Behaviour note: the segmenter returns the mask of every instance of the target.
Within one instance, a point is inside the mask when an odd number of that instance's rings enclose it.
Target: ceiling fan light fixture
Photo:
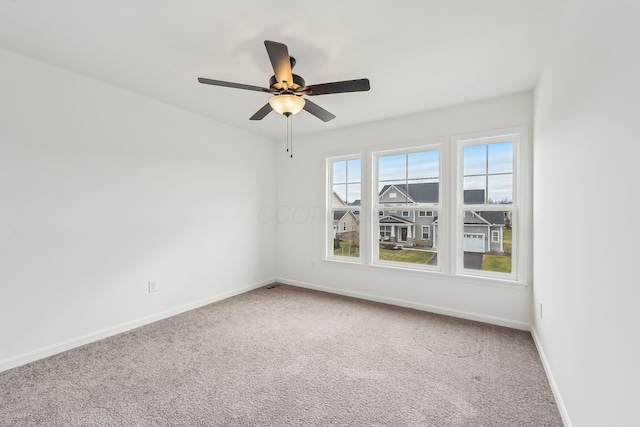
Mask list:
[[[305,101],[302,97],[290,94],[282,94],[280,95],[276,95],[270,98],[269,103],[273,109],[275,111],[286,116],[296,114],[301,111],[304,107]]]

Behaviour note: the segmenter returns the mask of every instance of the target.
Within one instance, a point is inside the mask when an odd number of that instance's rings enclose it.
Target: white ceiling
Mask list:
[[[248,121],[249,117],[268,101],[269,94],[198,84],[197,76],[265,87],[273,73],[263,42],[268,39],[286,44],[297,62],[294,72],[311,84],[362,78],[370,78],[371,90],[367,92],[316,96],[312,100],[338,117],[327,124],[303,111],[294,118],[295,134],[311,133],[528,90],[534,87],[564,10],[565,0],[436,0],[388,1],[344,0],[306,1],[121,0],[99,1],[75,0],[0,0],[0,46],[108,84],[275,139],[283,139],[286,129],[285,117],[272,112],[263,121]]]

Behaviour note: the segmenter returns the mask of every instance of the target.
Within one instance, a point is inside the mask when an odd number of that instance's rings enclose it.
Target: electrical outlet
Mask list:
[[[539,315],[542,320],[543,317],[543,304],[541,301],[539,304]]]
[[[150,293],[157,292],[158,290],[158,286],[157,281],[153,280],[149,281],[148,282],[148,292]]]
[[[316,264],[315,261],[311,261],[311,268],[314,269],[316,268]]]

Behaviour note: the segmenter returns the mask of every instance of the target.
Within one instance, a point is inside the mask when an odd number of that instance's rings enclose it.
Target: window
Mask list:
[[[374,262],[384,265],[405,265],[427,269],[437,269],[437,246],[431,238],[431,227],[437,230],[433,213],[439,204],[440,172],[440,150],[438,145],[408,150],[397,150],[385,152],[373,153],[375,167],[372,185],[377,190],[372,203],[373,211],[377,211],[378,225],[381,231],[381,240],[377,248],[372,248],[374,255]],[[380,213],[386,207],[402,207],[400,216],[381,217]],[[415,215],[415,212],[426,212],[425,207],[432,213],[431,217]],[[382,228],[385,228],[384,238],[382,239]],[[390,210],[391,213],[399,210]],[[425,226],[427,230],[425,238]]]
[[[530,250],[520,238],[529,231],[529,161],[522,153],[529,153],[526,127],[503,131],[439,140],[427,145],[370,151],[365,154],[327,159],[328,187],[328,240],[327,258],[367,265],[401,268],[478,279],[479,284],[489,281],[521,285],[525,283]]]
[[[360,258],[360,223],[361,197],[361,161],[358,155],[350,157],[332,159],[327,166],[330,177],[330,191],[328,195],[328,204],[330,208],[331,229],[335,230],[330,239],[330,258],[343,259]]]
[[[422,228],[422,234],[421,238],[427,240],[431,239],[430,238],[430,226],[426,225],[423,225]]]
[[[459,170],[457,208],[461,219],[456,226],[462,241],[458,241],[457,259],[457,271],[463,274],[514,280],[518,278],[518,266],[523,264],[517,257],[516,247],[519,206],[518,193],[517,154],[522,134],[516,133],[507,135],[473,139],[457,140],[460,169]]]
[[[380,229],[380,236],[381,240],[388,240],[391,236],[391,226],[389,226],[381,225],[379,229]]]

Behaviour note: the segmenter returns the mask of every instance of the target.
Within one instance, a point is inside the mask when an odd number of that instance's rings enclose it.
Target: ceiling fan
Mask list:
[[[249,120],[261,120],[273,110],[288,117],[299,112],[303,109],[318,118],[326,122],[336,118],[333,114],[308,99],[302,97],[351,92],[367,91],[371,88],[368,79],[349,80],[311,85],[306,85],[305,79],[291,72],[296,63],[295,58],[289,56],[287,45],[265,39],[264,43],[275,74],[270,79],[268,88],[204,78],[200,77],[198,81],[203,84],[263,92],[273,95],[268,102],[252,116]]]

